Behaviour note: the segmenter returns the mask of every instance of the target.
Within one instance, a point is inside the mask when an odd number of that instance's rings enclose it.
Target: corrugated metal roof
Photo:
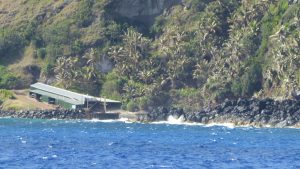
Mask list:
[[[101,102],[114,103],[120,103],[122,102],[114,100],[103,98],[96,98],[97,100]]]
[[[59,95],[50,93],[50,92],[45,91],[38,89],[33,89],[30,91],[44,96],[45,96],[61,100],[68,103],[75,105],[83,105],[84,103],[84,102],[76,100],[74,100],[74,99]]]
[[[102,102],[106,101],[108,103],[121,103],[118,101],[108,99],[95,97],[87,95],[77,93],[63,89],[41,83],[36,83],[31,85],[32,88],[35,88],[45,92],[48,92],[43,94],[45,95],[48,93],[49,93],[63,97],[65,100],[71,103],[78,104],[84,104],[85,100],[92,101],[98,101]],[[38,93],[41,94],[43,93]],[[55,98],[57,98],[56,96]]]

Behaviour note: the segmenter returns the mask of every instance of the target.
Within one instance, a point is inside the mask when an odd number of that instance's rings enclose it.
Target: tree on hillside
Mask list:
[[[166,79],[164,80],[170,80],[171,82],[171,88],[177,88],[185,84],[185,79],[192,76],[190,70],[193,66],[192,67],[193,62],[190,56],[188,56],[187,47],[188,43],[187,40],[188,40],[186,32],[178,30],[179,29],[174,28],[170,28],[163,34],[159,40],[159,43],[157,44],[162,60],[165,60],[164,67],[166,74]]]
[[[129,28],[125,34],[123,36],[123,42],[121,46],[117,47],[117,46],[110,48],[110,51],[107,53],[111,56],[110,57],[114,59],[115,65],[116,68],[119,73],[125,76],[130,79],[134,79],[136,80],[139,78],[138,75],[143,66],[143,65],[142,61],[147,60],[150,44],[150,40],[146,38],[140,33],[131,28]]]
[[[79,76],[79,73],[77,68],[78,58],[75,57],[73,58],[59,57],[56,61],[56,65],[54,68],[55,77],[58,85],[60,85],[64,87],[65,88],[69,88],[76,80]]]
[[[97,70],[96,66],[97,66],[98,59],[96,55],[95,51],[92,47],[87,54],[82,57],[84,58],[88,61],[86,61],[86,66],[83,67],[83,72],[84,72],[83,76],[87,81],[92,80],[96,80],[97,74]]]

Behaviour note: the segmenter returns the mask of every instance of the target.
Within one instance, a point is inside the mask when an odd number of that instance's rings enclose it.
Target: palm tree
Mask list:
[[[131,28],[129,28],[125,34],[123,36],[123,45],[119,47],[116,46],[111,48],[110,49],[108,53],[110,57],[114,59],[116,68],[117,68],[118,72],[127,77],[130,79],[134,79],[138,77],[138,74],[141,69],[141,62],[148,54],[150,42],[150,40],[142,36],[142,34],[138,32]]]
[[[57,58],[56,62],[56,66],[54,68],[54,73],[57,75],[55,76],[57,81],[58,85],[62,85],[65,89],[66,88],[69,86],[69,83],[67,82],[70,78],[70,71],[68,69],[68,60],[64,57],[61,57]]]
[[[94,68],[89,66],[85,66],[84,68],[83,66],[83,73],[82,71],[83,77],[83,78],[87,80],[88,81],[93,80],[94,79],[95,81],[95,77],[98,75],[95,73],[95,69]]]
[[[98,63],[98,57],[97,59],[95,51],[92,47],[87,54],[86,52],[86,55],[83,56],[83,58],[87,59],[86,63],[87,65],[92,67],[96,67],[97,61]]]
[[[89,80],[87,81],[91,80],[95,80],[95,79],[97,76],[97,70],[96,66],[98,62],[99,62],[94,49],[92,47],[87,54],[82,57],[84,58],[88,61],[86,61],[86,65],[87,66],[83,67],[83,73],[84,71],[83,75],[84,79]]]
[[[58,59],[57,57],[55,68],[54,66],[54,71],[56,79],[58,85],[62,85],[64,88],[68,88],[69,87],[75,82],[76,82],[77,78],[79,78],[80,74],[78,70],[78,66],[77,64],[79,60],[77,57],[68,57],[70,58],[63,57],[59,57]]]

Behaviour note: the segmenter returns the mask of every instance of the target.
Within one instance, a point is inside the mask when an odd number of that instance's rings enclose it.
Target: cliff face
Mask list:
[[[116,1],[115,4],[115,8],[116,6],[115,12],[118,13],[123,16],[130,18],[138,17],[142,16],[146,16],[153,17],[153,16],[161,14],[164,10],[169,8],[180,3],[182,1],[180,0],[125,0],[121,1]]]
[[[149,25],[154,21],[155,17],[161,14],[166,10],[171,8],[172,6],[177,5],[182,3],[182,0],[126,0],[118,1],[120,0],[115,0],[111,5],[112,8],[114,13],[117,14],[117,17],[123,17],[133,21],[140,22]]]

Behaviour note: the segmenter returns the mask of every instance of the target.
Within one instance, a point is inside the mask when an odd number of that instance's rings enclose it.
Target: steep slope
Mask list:
[[[0,66],[3,75],[0,79],[0,88],[25,88],[34,81],[39,80],[73,90],[85,92],[95,95],[104,95],[117,99],[122,99],[126,108],[131,110],[150,109],[156,106],[167,105],[182,107],[191,110],[210,104],[221,102],[227,98],[252,97],[272,97],[278,99],[290,98],[293,92],[299,90],[300,84],[299,36],[300,26],[299,20],[300,14],[299,1],[277,0],[264,1],[242,0],[228,0],[224,1],[214,0],[121,0],[100,0],[82,1],[60,0],[55,1],[43,0],[22,0],[12,3],[7,0],[0,0]]]

